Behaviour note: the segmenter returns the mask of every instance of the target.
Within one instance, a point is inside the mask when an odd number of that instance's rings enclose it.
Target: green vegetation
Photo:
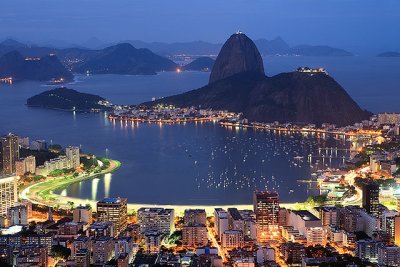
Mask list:
[[[46,177],[41,175],[38,175],[34,176],[26,176],[24,177],[24,181],[29,182],[27,183],[34,182],[39,182],[43,180],[45,180]]]
[[[62,146],[58,144],[52,144],[54,145],[50,145],[48,148],[49,151],[56,153],[61,153],[62,151]]]
[[[306,202],[311,206],[321,206],[325,204],[327,200],[327,196],[319,195],[315,196],[312,196],[308,197]]]
[[[74,168],[65,168],[63,169],[58,169],[53,171],[48,174],[48,176],[52,177],[56,177],[66,174],[70,174],[76,171],[75,170]]]
[[[101,157],[100,157],[97,159],[103,163],[103,167],[102,165],[101,170],[105,170],[105,169],[109,168],[110,164],[111,164],[109,159]]]
[[[27,105],[30,106],[47,108],[51,109],[55,109],[73,111],[81,111],[85,112],[93,109],[102,110],[110,110],[113,108],[99,104],[100,101],[105,101],[105,99],[99,96],[91,94],[83,93],[70,89],[63,87],[43,92],[32,97],[27,100]]]
[[[42,201],[46,204],[54,207],[62,205],[66,209],[71,209],[74,204],[73,202],[67,203],[60,203],[56,195],[53,194],[53,191],[60,188],[64,188],[74,183],[84,180],[92,178],[97,176],[95,172],[86,172],[85,175],[81,175],[81,176],[77,173],[70,174],[46,181],[40,184],[36,184],[32,186],[27,194],[29,199],[34,199],[38,201]],[[121,163],[115,160],[104,159],[108,166],[111,166],[111,161],[114,167],[106,172],[99,170],[99,172],[105,173],[114,171],[120,167]]]
[[[96,157],[94,156],[81,156],[80,159],[80,161],[83,167],[81,168],[86,171],[92,169],[96,168],[98,166],[98,162]]]
[[[164,241],[165,241],[165,243],[170,245],[177,244],[178,241],[182,240],[182,231],[176,230],[176,231],[172,233],[169,237],[166,237]]]
[[[60,245],[53,245],[51,249],[51,254],[52,254],[57,257],[62,258],[66,260],[71,255],[71,251],[70,249]]]

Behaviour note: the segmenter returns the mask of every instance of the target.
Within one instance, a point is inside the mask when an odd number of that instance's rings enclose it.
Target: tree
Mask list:
[[[71,255],[71,251],[70,249],[60,245],[53,245],[51,249],[51,253],[55,256],[67,260],[70,255]]]
[[[70,209],[73,209],[74,207],[74,202],[72,201],[67,201],[67,203],[70,207]]]

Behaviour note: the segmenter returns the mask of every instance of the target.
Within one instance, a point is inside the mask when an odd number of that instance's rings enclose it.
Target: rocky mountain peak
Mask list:
[[[252,72],[264,75],[264,70],[263,61],[261,56],[256,46],[253,41],[242,32],[238,32],[230,36],[230,37],[224,44],[217,58],[212,70],[210,77],[209,84],[217,81],[231,76],[243,72]]]

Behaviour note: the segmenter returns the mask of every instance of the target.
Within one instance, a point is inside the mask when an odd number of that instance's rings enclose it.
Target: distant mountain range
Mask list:
[[[288,55],[311,56],[354,56],[351,52],[345,50],[324,45],[302,45],[291,47],[280,37],[271,40],[263,39],[258,39],[254,41],[258,49],[263,56],[270,55]],[[145,42],[138,40],[127,40],[123,42],[129,43],[138,48],[147,48],[158,54],[166,56],[170,56],[182,54],[191,55],[217,55],[221,49],[223,44],[217,44],[201,41],[173,43],[153,42]]]
[[[400,53],[398,52],[391,51],[387,52],[384,52],[380,54],[377,55],[377,57],[400,57]]]
[[[209,84],[201,88],[177,95],[166,97],[156,101],[144,103],[144,105],[170,104],[181,107],[191,106],[238,112],[242,112],[250,121],[269,122],[313,123],[319,125],[323,123],[333,123],[341,126],[350,125],[368,118],[372,114],[361,109],[357,104],[337,82],[323,71],[303,72],[299,71],[279,74],[272,77],[265,77],[261,56],[256,46],[246,35],[240,33],[233,35],[227,40],[218,56],[211,72]]]
[[[72,66],[72,71],[79,73],[85,73],[87,72],[95,74],[120,74],[147,75],[156,74],[156,72],[165,71],[173,71],[177,69],[178,65],[169,59],[163,57],[155,54],[148,49],[145,48],[137,49],[129,43],[123,43],[100,50],[89,50],[88,52],[91,56],[87,57],[83,62]]]
[[[31,80],[46,81],[55,80],[72,81],[73,77],[72,72],[68,71],[55,55],[49,55],[39,58],[26,58],[22,56],[19,52],[14,50],[14,51],[9,52],[0,57],[0,78],[12,77],[14,81],[27,80]]]
[[[200,55],[215,55],[220,52],[222,45],[209,43],[200,41],[194,42],[168,44],[159,42],[148,43],[140,41],[128,41],[99,49],[90,49],[79,47],[63,48],[43,47],[30,44],[26,44],[10,39],[0,42],[0,56],[6,55],[11,52],[18,52],[18,56],[12,53],[3,59],[0,76],[10,75],[17,79],[44,80],[62,77],[67,81],[72,79],[72,75],[61,67],[58,60],[70,71],[76,73],[111,74],[149,75],[164,71],[174,71],[179,68],[183,70],[210,70],[213,65],[213,60]],[[271,40],[259,39],[254,43],[262,55],[274,55],[278,54],[312,56],[351,56],[352,54],[344,50],[325,46],[314,46],[306,45],[291,47],[280,37]],[[182,54],[190,55],[199,59],[185,66],[180,66],[167,57]],[[22,63],[22,57],[43,58],[39,61]],[[92,38],[87,44],[100,45],[101,41]],[[13,54],[20,65],[11,62],[7,58]],[[52,61],[48,60],[50,54],[57,55],[50,57]]]
[[[45,53],[59,51],[62,59],[62,54],[67,53],[71,48],[74,50],[78,49],[83,50],[100,50],[121,43],[130,43],[136,48],[146,48],[159,55],[164,56],[169,56],[185,54],[188,55],[217,55],[221,49],[223,44],[219,43],[211,43],[202,41],[184,42],[169,43],[161,42],[146,42],[138,40],[127,40],[116,43],[104,43],[96,38],[90,38],[89,40],[79,45],[70,44],[58,41],[53,41],[54,45],[48,43],[43,46],[27,45],[8,38],[0,44],[0,54],[16,49],[23,54],[27,53],[31,56],[43,55]],[[289,55],[312,56],[350,56],[354,54],[343,49],[322,45],[309,45],[305,44],[291,47],[280,37],[271,40],[263,39],[258,39],[254,41],[258,49],[262,55]]]
[[[156,74],[156,72],[165,71],[175,71],[178,65],[169,59],[158,55],[145,48],[137,49],[130,44],[126,43],[119,44],[99,50],[94,50],[82,48],[73,48],[59,49],[26,45],[12,40],[6,40],[0,44],[0,54],[5,56],[9,53],[17,52],[22,60],[25,57],[32,57],[44,59],[48,58],[48,54],[56,55],[62,62],[65,67],[70,71],[77,73],[108,74],[121,74],[144,75]],[[18,79],[25,79],[36,80],[37,78],[31,76],[28,78],[25,74],[19,73],[22,69],[10,68],[13,67],[9,64],[3,64],[1,75],[8,75],[18,77]],[[55,75],[49,69],[46,73],[40,74],[44,77]],[[65,76],[67,81],[71,79],[71,74]],[[23,69],[27,71],[30,64],[25,64],[27,68]],[[45,71],[45,69],[37,69],[37,71],[41,70]],[[59,71],[59,68],[54,69]],[[42,60],[41,62],[47,62]]]

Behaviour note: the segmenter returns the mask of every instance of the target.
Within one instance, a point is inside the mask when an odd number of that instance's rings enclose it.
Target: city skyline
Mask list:
[[[392,0],[259,0],[189,1],[123,0],[119,1],[91,0],[16,0],[2,5],[0,20],[0,39],[15,38],[23,43],[9,39],[0,43],[0,266],[62,267],[141,267],[145,266],[202,267],[374,266],[385,267],[400,267],[400,110],[398,106],[400,77],[400,38],[397,27],[400,20],[400,2]],[[167,43],[144,43],[159,40]]]

